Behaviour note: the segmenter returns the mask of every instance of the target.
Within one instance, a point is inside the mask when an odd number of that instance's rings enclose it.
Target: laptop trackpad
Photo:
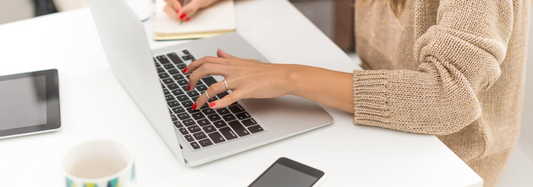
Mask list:
[[[269,130],[277,131],[278,130],[289,131],[296,130],[294,131],[307,130],[313,127],[317,127],[331,123],[333,119],[324,109],[314,102],[297,96],[288,95],[269,99],[251,99],[241,100],[247,110],[253,116]]]

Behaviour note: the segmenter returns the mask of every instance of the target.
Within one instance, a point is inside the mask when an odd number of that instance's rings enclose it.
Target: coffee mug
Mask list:
[[[66,180],[66,187],[132,187],[136,185],[135,166],[133,154],[130,148],[125,144],[118,141],[107,139],[100,139],[86,142],[74,147],[65,154],[62,163],[62,167]]]

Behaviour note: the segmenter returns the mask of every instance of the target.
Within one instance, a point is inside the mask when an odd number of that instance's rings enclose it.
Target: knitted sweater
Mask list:
[[[365,71],[353,71],[354,124],[368,125],[415,133],[434,134],[485,180],[485,186],[496,186],[519,135],[524,83],[526,45],[530,4],[530,0],[408,0],[399,18],[394,15],[387,1],[377,0],[373,3],[369,2],[356,6],[355,16],[356,50],[361,58]]]

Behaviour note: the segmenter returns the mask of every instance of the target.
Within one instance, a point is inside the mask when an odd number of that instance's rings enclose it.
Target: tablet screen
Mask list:
[[[59,96],[57,76],[57,69],[32,72],[13,75],[0,76],[0,138],[17,135],[33,133],[60,128],[59,101]]]
[[[45,86],[46,88],[45,79],[46,79],[44,75],[32,77],[27,77],[3,81],[0,81],[0,104],[0,120],[0,130],[12,129],[15,128],[46,124],[46,99]]]

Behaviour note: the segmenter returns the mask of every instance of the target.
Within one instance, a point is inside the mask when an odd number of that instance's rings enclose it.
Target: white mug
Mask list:
[[[125,144],[118,141],[107,139],[100,139],[86,142],[76,146],[67,152],[64,157],[62,163],[62,167],[66,180],[66,187],[132,187],[136,185],[135,166],[133,154],[130,148]]]

